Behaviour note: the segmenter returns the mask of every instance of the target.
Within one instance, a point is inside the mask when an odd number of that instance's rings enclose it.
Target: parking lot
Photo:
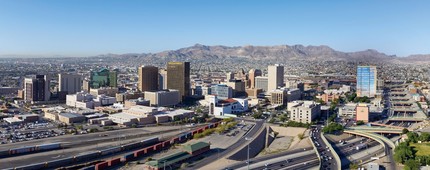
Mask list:
[[[57,129],[56,125],[52,123],[43,121],[39,121],[41,122],[33,123],[28,123],[17,125],[7,125],[6,123],[2,122],[0,130],[0,143],[3,144],[20,142],[46,138],[58,136],[63,135],[66,133],[62,130]]]

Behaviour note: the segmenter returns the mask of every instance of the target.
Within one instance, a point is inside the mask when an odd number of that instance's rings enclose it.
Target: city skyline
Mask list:
[[[151,53],[191,46],[195,44],[236,46],[253,45],[265,46],[302,44],[307,45],[326,45],[340,51],[350,52],[374,49],[389,55],[407,56],[413,54],[430,54],[428,49],[430,32],[426,29],[429,23],[423,22],[429,14],[425,8],[429,2],[419,1],[413,3],[401,1],[371,1],[349,2],[337,1],[308,3],[304,2],[288,2],[274,1],[270,3],[251,1],[223,1],[200,3],[196,1],[183,1],[179,2],[169,1],[146,2],[132,1],[125,2],[105,1],[83,1],[63,2],[47,1],[0,1],[0,24],[5,26],[0,28],[0,56],[41,56],[45,57],[58,56],[69,56],[73,57],[97,55],[111,53],[117,54],[130,53]]]

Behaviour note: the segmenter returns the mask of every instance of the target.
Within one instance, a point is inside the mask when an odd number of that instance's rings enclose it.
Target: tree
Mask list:
[[[297,135],[300,140],[304,139],[304,135],[305,134],[301,133]]]
[[[355,123],[358,125],[363,125],[364,123],[364,121],[360,120]]]
[[[409,159],[415,158],[414,157],[413,149],[409,146],[410,145],[406,142],[401,142],[395,149],[394,156],[393,156],[395,161],[399,163],[404,163]]]
[[[416,160],[410,159],[406,161],[405,164],[405,170],[419,170],[420,168],[420,163]]]
[[[415,143],[418,141],[418,134],[414,132],[409,132],[407,133],[408,139],[409,141]]]
[[[421,141],[425,142],[430,140],[430,133],[426,132],[422,132],[420,136],[418,138],[419,141]]]
[[[402,130],[402,134],[406,134],[410,131],[406,128],[405,128]]]
[[[354,163],[352,163],[349,165],[349,169],[353,170],[357,170],[359,167],[359,165]]]
[[[322,129],[323,132],[326,133],[332,133],[340,131],[343,131],[344,127],[341,125],[337,123],[333,123],[333,122],[331,123],[327,126]]]

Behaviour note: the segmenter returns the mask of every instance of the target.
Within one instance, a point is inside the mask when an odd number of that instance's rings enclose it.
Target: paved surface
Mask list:
[[[274,157],[270,159],[261,161],[259,160],[251,161],[251,164],[249,165],[250,169],[263,169],[267,167],[267,168],[274,169],[282,168],[281,165],[285,165],[283,167],[288,166],[286,167],[293,165],[302,164],[305,162],[311,162],[316,160],[317,164],[309,167],[319,166],[318,165],[318,159],[313,149],[311,147],[310,149],[306,151],[302,151],[291,154],[289,154],[282,156]],[[243,166],[237,166],[231,167],[232,169],[241,170],[246,170],[248,165],[244,164],[239,164]],[[292,160],[287,163],[287,161],[285,161],[290,159]],[[267,164],[269,166],[264,166]]]
[[[183,130],[175,128],[177,129],[171,132],[168,127],[168,132],[162,132],[162,135],[151,132],[152,133],[144,132],[146,133],[145,137],[122,139],[120,141],[116,140],[102,142],[97,144],[83,144],[79,146],[57,150],[36,153],[0,159],[0,169],[2,169],[14,167],[21,166],[34,163],[43,162],[74,156],[82,153],[104,149],[114,146],[120,145],[120,143],[124,144],[134,142],[153,137],[162,137],[169,138],[179,134]],[[77,135],[76,137],[83,137],[87,135]],[[91,141],[88,136],[87,141]],[[80,140],[77,138],[73,140]],[[97,138],[99,138],[98,135],[97,133]],[[141,131],[144,129],[140,129]]]
[[[223,158],[232,153],[238,149],[243,147],[248,141],[245,140],[245,137],[252,137],[257,134],[257,133],[263,126],[263,121],[256,121],[256,123],[254,127],[244,136],[240,138],[237,142],[227,148],[223,151],[216,154],[214,154],[202,160],[191,165],[187,169],[193,170],[198,169],[214,169],[215,166],[210,164],[216,164],[216,160],[220,158]],[[216,165],[219,166],[221,165]]]
[[[336,162],[334,157],[330,151],[327,151],[328,148],[323,141],[320,136],[322,127],[320,126],[322,125],[318,125],[316,128],[312,129],[311,129],[312,134],[311,139],[312,137],[312,142],[314,142],[317,149],[322,158],[321,161],[321,169],[328,170],[336,170],[337,168]],[[333,159],[328,159],[331,157]],[[327,157],[327,161],[326,159]]]
[[[312,153],[316,156],[315,152],[310,152],[308,151],[313,151],[313,148],[311,147],[307,147],[309,148],[297,149],[293,150],[279,153],[276,154],[266,155],[258,158],[250,159],[251,163],[254,162],[258,163],[261,162],[265,162],[267,163],[271,161],[275,161],[275,159],[286,156],[290,156],[299,155],[298,153],[311,153],[308,155],[312,155]],[[246,160],[245,162],[241,162],[227,167],[234,169],[247,166]],[[284,162],[286,159],[283,159]],[[288,159],[290,158],[286,158]]]

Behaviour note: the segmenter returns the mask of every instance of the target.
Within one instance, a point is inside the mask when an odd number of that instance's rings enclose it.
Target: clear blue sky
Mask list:
[[[389,54],[404,56],[411,54],[430,54],[430,1],[426,0],[407,1],[403,0],[331,0],[309,1],[265,0],[254,1],[250,0],[177,0],[166,1],[160,0],[40,0],[0,0],[0,55],[12,54],[25,55],[51,55],[82,56],[112,53],[132,53],[156,52],[190,46],[195,44],[239,46],[244,45],[279,45],[283,44],[292,45],[296,44],[311,45],[327,45],[337,50],[346,52],[373,49]]]

